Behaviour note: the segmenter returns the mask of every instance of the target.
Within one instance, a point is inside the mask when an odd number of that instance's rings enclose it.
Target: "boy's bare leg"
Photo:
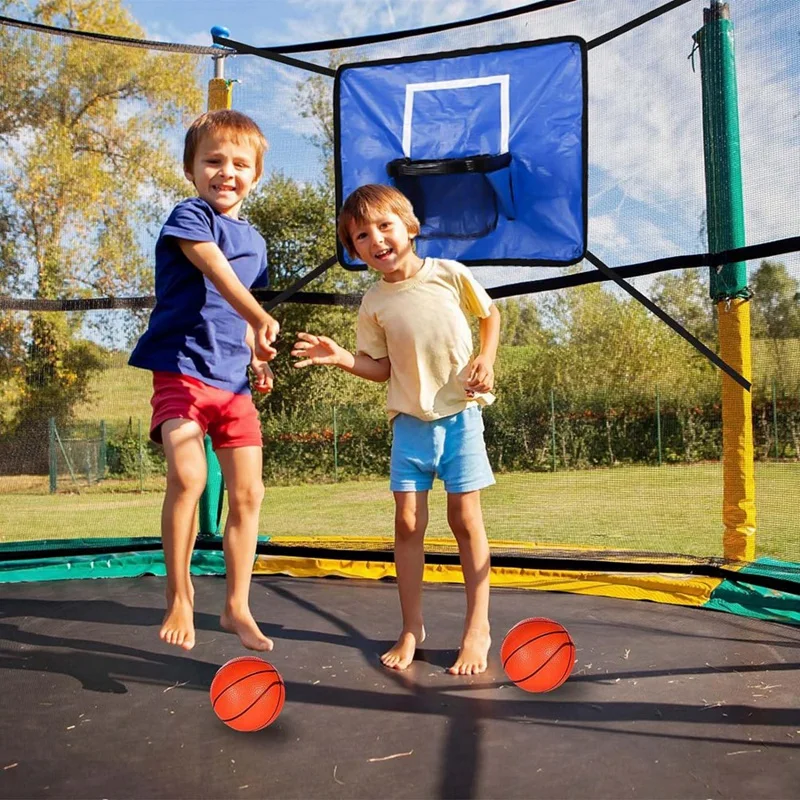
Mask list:
[[[382,663],[388,668],[404,670],[411,664],[417,646],[425,640],[422,612],[422,590],[424,566],[424,536],[428,521],[428,491],[416,492],[394,492],[395,502],[395,562],[402,617],[402,629],[396,644],[381,656]]]
[[[167,577],[166,601],[167,608],[159,635],[165,642],[190,650],[195,644],[193,613],[194,592],[190,576],[191,557],[196,536],[196,507],[205,486],[207,472],[202,429],[196,422],[185,419],[171,419],[162,424],[161,431],[167,466],[167,479],[161,519],[162,538]]]
[[[260,651],[271,651],[274,643],[262,633],[252,615],[249,604],[249,592],[257,542],[260,509],[264,494],[262,474],[262,451],[260,447],[248,447],[221,448],[216,450],[228,492],[229,506],[223,541],[226,569],[227,592],[225,608],[220,618],[220,623],[223,628],[238,635],[243,645],[249,649]]]
[[[457,540],[465,585],[467,608],[464,630],[458,657],[453,666],[447,670],[452,674],[470,675],[482,673],[487,669],[488,652],[491,645],[489,616],[490,554],[488,542],[483,522],[479,491],[461,493],[449,493],[447,504],[449,525]]]

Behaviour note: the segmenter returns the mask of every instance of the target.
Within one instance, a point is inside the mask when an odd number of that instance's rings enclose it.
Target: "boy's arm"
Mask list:
[[[492,303],[489,315],[480,319],[479,329],[480,339],[480,351],[478,356],[473,360],[467,384],[468,391],[483,393],[492,391],[494,384],[494,364],[499,343],[500,327],[500,313],[496,306]]]
[[[297,339],[290,354],[304,359],[293,364],[297,369],[313,365],[324,365],[335,366],[349,373],[365,379],[377,382],[384,382],[390,378],[390,363],[388,357],[374,359],[364,353],[351,353],[340,346],[333,340],[328,337],[315,335],[302,332],[297,334]]]
[[[497,353],[499,343],[500,329],[500,314],[496,305],[492,303],[489,316],[480,319],[479,328],[480,340],[481,344],[480,351],[480,355],[484,355],[494,363]]]
[[[257,356],[264,360],[271,360],[278,352],[271,346],[277,337],[280,327],[277,321],[261,308],[259,303],[241,282],[228,261],[216,243],[208,241],[195,241],[180,238],[178,242],[182,251],[189,261],[211,281],[220,293],[247,322],[252,327],[253,335],[252,349]]]

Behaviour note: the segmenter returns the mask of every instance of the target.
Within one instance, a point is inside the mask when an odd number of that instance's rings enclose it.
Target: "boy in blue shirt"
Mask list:
[[[356,354],[346,351],[330,338],[300,332],[291,354],[301,358],[294,367],[316,364],[337,366],[347,372],[372,381],[389,381],[387,408],[393,430],[389,483],[395,499],[395,562],[403,625],[397,643],[380,657],[384,666],[402,671],[412,663],[416,647],[426,639],[422,613],[424,537],[428,519],[428,495],[435,475],[443,480],[447,494],[447,519],[457,542],[466,591],[466,616],[458,657],[448,672],[464,676],[485,672],[490,641],[489,613],[490,552],[482,515],[480,491],[494,482],[484,443],[481,407],[491,403],[500,325],[499,311],[468,269],[458,262],[417,256],[412,245],[421,228],[409,200],[393,187],[367,184],[354,191],[344,203],[338,219],[338,236],[352,257],[357,257],[382,276],[364,295],[359,311]],[[469,317],[479,318],[480,352],[474,356]]]
[[[247,366],[253,370],[259,391],[271,391],[274,379],[268,363],[277,353],[273,345],[279,331],[279,323],[263,310],[248,289],[268,283],[265,239],[239,213],[243,202],[260,178],[267,142],[255,122],[237,111],[222,110],[202,114],[187,130],[183,162],[185,176],[194,184],[198,196],[178,203],[162,228],[156,246],[155,305],[147,328],[128,359],[131,365],[153,371],[151,439],[163,445],[167,464],[167,483],[161,523],[167,578],[167,609],[159,636],[164,641],[189,650],[196,644],[193,617],[194,590],[190,578],[190,564],[195,538],[195,509],[206,484],[207,470],[203,439],[208,432],[218,457],[229,495],[229,509],[223,540],[228,596],[220,620],[222,627],[238,635],[245,647],[266,652],[274,645],[259,629],[249,609],[249,589],[257,539],[260,504],[263,498],[261,424],[250,394]]]

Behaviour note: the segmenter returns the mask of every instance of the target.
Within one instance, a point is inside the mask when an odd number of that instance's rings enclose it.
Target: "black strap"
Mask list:
[[[457,158],[412,160],[407,158],[401,158],[390,161],[387,165],[387,173],[394,178],[407,176],[446,175],[473,173],[490,173],[509,166],[511,162],[511,154],[507,152],[499,155],[483,154]]]
[[[714,253],[690,254],[647,261],[613,268],[611,272],[623,278],[629,278],[681,269],[709,266],[715,267],[740,261],[757,260],[800,251],[800,236],[796,236]],[[0,310],[35,311],[84,311],[114,309],[146,309],[155,306],[154,296],[58,299],[18,298],[0,296]],[[599,271],[589,270],[557,277],[507,284],[487,289],[490,296],[495,299],[552,291],[605,281],[607,277]],[[298,292],[289,301],[319,305],[358,305],[359,296],[329,293],[308,293]],[[255,290],[254,295],[260,299],[273,299],[283,293],[270,290]]]
[[[576,1],[574,0],[540,0],[526,5],[465,20],[439,24],[420,28],[357,37],[336,39],[282,46],[274,46],[267,49],[274,53],[297,53],[348,48],[443,32],[449,30],[511,18],[520,15],[550,8]]]
[[[587,43],[587,49],[591,50],[595,47],[599,46],[652,20],[691,1],[692,0],[672,0],[663,5],[632,20],[607,33],[597,37]]]
[[[337,263],[337,256],[332,256],[298,280],[292,285],[267,302],[263,304],[265,310],[269,311],[290,298],[294,295],[304,286],[322,274]]]
[[[665,323],[738,383],[749,392],[752,384],[698,339],[690,333],[674,319],[634,287],[628,283],[587,249],[586,259],[600,270],[607,278],[611,279]]]
[[[709,266],[716,267],[735,262],[761,259],[788,253],[800,252],[800,237],[788,238],[715,253],[692,254],[646,261],[613,268],[613,272],[623,278],[629,278],[681,269]],[[604,274],[598,271],[588,270],[582,272],[550,278],[503,285],[487,290],[493,298],[498,299],[574,287],[607,280]]]
[[[336,71],[314,63],[292,58],[267,48],[257,48],[222,36],[214,35],[211,37],[215,43],[232,49],[241,54],[249,54],[259,56],[266,59],[330,77],[335,77]]]

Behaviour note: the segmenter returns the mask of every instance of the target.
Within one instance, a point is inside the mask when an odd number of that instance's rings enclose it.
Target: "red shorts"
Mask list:
[[[210,435],[214,449],[251,446],[262,446],[260,418],[250,395],[242,395],[208,385],[195,378],[177,373],[165,372],[153,372],[153,395],[151,401],[153,409],[150,436],[153,441],[162,444],[161,425],[169,419],[190,419],[198,423],[204,432]]]

